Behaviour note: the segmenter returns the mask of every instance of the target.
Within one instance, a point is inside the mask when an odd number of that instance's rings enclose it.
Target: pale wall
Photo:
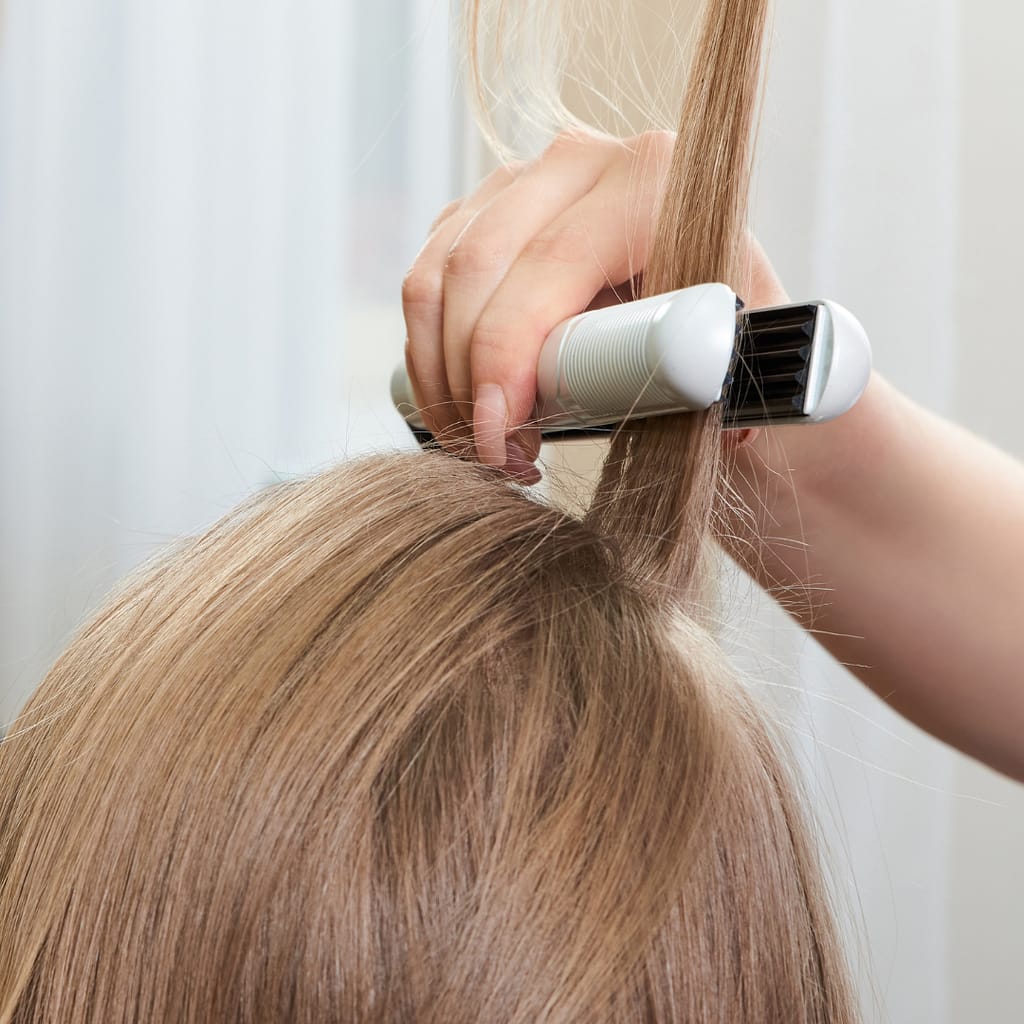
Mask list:
[[[1015,454],[1024,455],[1024,421],[1020,382],[1024,377],[1024,330],[1017,324],[1016,299],[1021,290],[1021,239],[1024,235],[1024,129],[1019,104],[1024,92],[1024,64],[1019,55],[1019,41],[1024,35],[1024,8],[1014,4],[979,5],[957,0],[951,98],[946,113],[958,157],[955,168],[920,167],[921,178],[942,185],[934,208],[937,219],[952,214],[956,223],[955,365],[952,374],[934,367],[913,367],[910,347],[878,353],[887,372],[927,403],[928,380],[952,380],[952,393],[934,397],[956,419]],[[951,771],[938,786],[950,830],[947,885],[921,897],[945,904],[946,933],[928,953],[928,941],[902,911],[876,913],[869,942],[880,950],[901,949],[902,965],[938,962],[938,976],[902,977],[902,1023],[921,1018],[912,1010],[916,985],[926,1006],[925,990],[938,982],[945,987],[945,1020],[994,1024],[1018,1020],[1024,1001],[1024,944],[1020,936],[1024,910],[1024,788],[954,754]],[[812,221],[806,210],[818,184],[814,158],[819,142],[824,68],[814,43],[823,36],[828,5],[810,0],[780,0],[769,95],[762,131],[762,170],[755,187],[755,224],[794,294],[815,275]],[[651,40],[664,17],[683,19],[697,4],[656,1],[636,6],[645,36]],[[898,824],[880,834],[880,845],[895,866],[912,840]],[[870,269],[873,254],[866,249],[846,258],[859,264],[861,282]],[[594,459],[580,452],[570,461],[582,466]],[[922,946],[919,955],[907,950],[908,941]],[[934,800],[921,788],[920,805]]]
[[[1017,311],[1022,288],[1024,220],[1024,124],[1019,105],[1024,92],[1024,66],[1018,45],[1024,31],[1024,7],[1006,2],[981,4],[961,0],[958,50],[961,94],[958,124],[960,139],[956,203],[959,250],[956,324],[959,343],[954,406],[957,419],[1019,457],[1024,457],[1024,402],[1019,383],[1024,373],[1024,327]],[[950,968],[953,1021],[1010,1022],[1024,1017],[1024,949],[1020,924],[1024,919],[1024,789],[960,758],[955,774],[955,789],[994,801],[995,806],[960,800],[953,814],[953,883],[950,894]]]

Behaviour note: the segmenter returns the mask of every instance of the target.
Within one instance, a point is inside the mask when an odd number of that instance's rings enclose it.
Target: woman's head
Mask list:
[[[788,771],[762,718],[697,620],[706,577],[703,559],[721,490],[718,417],[713,413],[645,425],[616,439],[590,511],[580,520],[542,504],[484,471],[441,455],[376,457],[268,492],[131,581],[68,648],[0,749],[0,1022],[172,1021],[549,1022],[847,1022],[855,1016],[817,862]],[[750,135],[765,15],[765,0],[710,0],[698,42],[658,238],[643,278],[649,292],[715,279],[734,280],[749,170]]]
[[[132,580],[70,645],[0,749],[0,1021],[272,1020],[433,1021],[838,1021],[847,997],[816,864],[782,764],[764,727],[709,636],[631,566],[615,542],[478,469],[441,456],[375,457],[266,493]]]

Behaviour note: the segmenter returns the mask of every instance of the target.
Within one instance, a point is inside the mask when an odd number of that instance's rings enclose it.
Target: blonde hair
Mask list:
[[[0,748],[0,1023],[173,1021],[662,1022],[846,1022],[856,1017],[818,863],[789,770],[761,716],[697,617],[702,558],[719,492],[718,424],[713,413],[621,435],[589,514],[581,520],[541,503],[487,471],[439,454],[376,456],[265,493],[132,579],[78,636],[47,677]],[[692,85],[648,288],[729,274],[742,217],[749,115],[763,4],[712,3],[699,53],[709,62]]]
[[[83,632],[53,669],[0,750],[0,1021],[180,1021],[833,1021],[845,999],[816,863],[785,770],[759,715],[733,680],[712,637],[638,580],[617,543],[469,466],[440,455],[373,457],[265,494],[133,580]]]

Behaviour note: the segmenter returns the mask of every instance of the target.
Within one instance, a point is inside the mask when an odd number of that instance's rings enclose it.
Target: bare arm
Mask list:
[[[923,728],[1004,772],[1024,781],[1024,468],[968,433],[924,411],[876,376],[858,407],[830,424],[768,430],[737,450],[733,483],[760,520],[748,546],[735,544],[735,553],[763,585],[793,592],[791,611],[881,696]],[[650,133],[622,143],[576,135],[561,137],[538,161],[496,172],[471,195],[445,209],[406,279],[403,296],[408,333],[407,362],[428,425],[452,448],[473,444],[480,460],[533,483],[539,438],[527,425],[536,392],[536,363],[543,339],[557,323],[609,295],[644,267],[674,140],[667,133]],[[752,307],[788,301],[763,252],[751,239],[748,280],[733,284]],[[733,530],[742,536],[745,522],[737,516]]]
[[[799,588],[785,604],[798,619],[817,630],[823,644],[891,705],[931,733],[1011,776],[1024,780],[1024,466],[965,431],[920,408],[876,374],[861,402],[850,413],[827,425],[768,430],[737,452],[733,482],[757,517],[761,541],[754,546],[735,545],[734,552],[760,582],[768,587]]]

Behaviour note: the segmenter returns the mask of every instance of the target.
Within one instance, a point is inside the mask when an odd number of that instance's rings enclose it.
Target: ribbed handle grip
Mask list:
[[[656,366],[650,365],[647,345],[649,328],[658,306],[637,307],[632,304],[625,304],[580,318],[562,342],[561,356],[563,379],[577,408],[627,411],[649,403],[671,402],[676,396],[663,388],[655,377]]]

